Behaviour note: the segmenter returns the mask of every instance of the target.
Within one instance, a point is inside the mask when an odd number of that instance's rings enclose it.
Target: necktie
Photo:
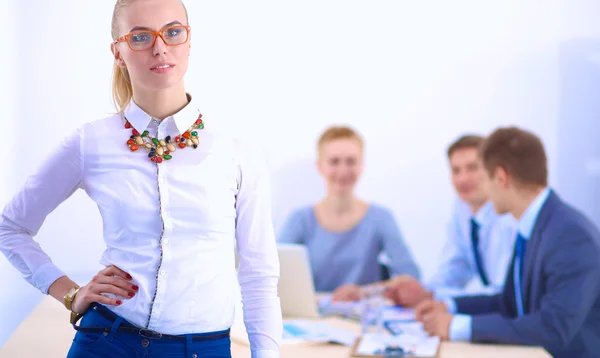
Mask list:
[[[478,248],[479,242],[479,224],[472,218],[470,222],[471,224],[471,239],[474,258],[479,275],[482,282],[486,287],[490,284],[483,266],[483,261],[480,253]]]
[[[517,310],[518,316],[523,316],[524,312],[521,282],[522,277],[523,261],[524,254],[526,247],[526,241],[524,237],[518,232],[515,247],[515,256],[513,270],[513,278],[515,293],[515,299]]]

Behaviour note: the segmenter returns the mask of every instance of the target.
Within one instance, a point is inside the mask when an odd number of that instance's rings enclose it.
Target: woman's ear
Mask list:
[[[315,166],[317,170],[317,172],[321,175],[323,175],[323,172],[321,163],[321,159],[320,158],[316,158],[318,159],[315,162]]]
[[[124,68],[126,67],[125,63],[121,56],[120,52],[116,49],[116,46],[113,42],[111,45],[111,51],[113,54],[113,55],[115,62],[119,67]]]

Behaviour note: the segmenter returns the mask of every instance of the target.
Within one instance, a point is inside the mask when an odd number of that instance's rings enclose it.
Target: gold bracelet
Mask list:
[[[79,319],[83,317],[84,316],[73,311],[71,311],[70,316],[70,322],[72,325],[76,325],[75,324]]]
[[[81,287],[73,287],[65,294],[63,298],[65,307],[69,310],[72,311],[72,304],[74,300],[76,295],[79,291]]]
[[[83,315],[80,315],[74,311],[72,306],[75,298],[81,287],[73,287],[65,294],[64,299],[64,304],[66,308],[70,311],[71,311],[70,316],[70,322],[71,324],[75,324],[82,316]]]

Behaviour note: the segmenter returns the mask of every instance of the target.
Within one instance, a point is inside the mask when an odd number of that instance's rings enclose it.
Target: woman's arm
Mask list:
[[[239,189],[236,199],[236,235],[238,254],[240,260],[238,274],[241,290],[245,323],[250,342],[253,358],[279,358],[279,346],[282,335],[282,319],[280,302],[278,297],[279,263],[275,237],[272,224],[271,211],[270,181],[265,161],[259,150],[240,143],[239,150],[240,163]]]
[[[29,176],[24,185],[6,206],[0,215],[0,250],[14,267],[20,271],[25,280],[45,294],[50,293],[53,297],[62,302],[64,296],[70,288],[76,286],[50,259],[33,238],[38,232],[46,217],[61,203],[65,200],[76,190],[81,187],[83,168],[83,160],[81,144],[83,130],[79,129],[67,136],[50,154],[33,175]]]
[[[287,243],[302,244],[306,244],[306,238],[307,224],[302,211],[300,210],[296,210],[290,214],[286,220],[278,237],[279,242]]]
[[[42,292],[49,294],[63,304],[64,297],[70,289],[80,286],[70,279],[55,265],[33,238],[38,232],[46,217],[61,203],[73,194],[82,184],[84,160],[82,144],[83,140],[83,129],[78,129],[64,139],[42,164],[35,173],[28,178],[25,184],[4,209],[0,217],[0,249],[14,267],[18,269],[26,280]],[[93,301],[108,305],[119,305],[121,301],[117,298],[108,298],[101,293],[111,293],[126,298],[133,297],[138,288],[130,283],[131,276],[113,265],[102,270],[86,285],[78,292],[72,303],[72,309],[82,314]]]
[[[384,210],[380,219],[381,234],[383,242],[383,249],[389,257],[391,262],[390,265],[391,276],[406,274],[411,276],[418,280],[420,277],[420,272],[415,262],[411,253],[405,243],[404,238],[392,214],[388,210]]]

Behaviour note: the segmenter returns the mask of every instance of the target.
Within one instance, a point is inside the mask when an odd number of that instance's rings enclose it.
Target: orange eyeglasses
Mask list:
[[[191,26],[177,25],[165,28],[159,31],[154,31],[146,30],[134,31],[119,38],[113,43],[115,44],[122,42],[126,42],[132,51],[141,51],[146,50],[154,46],[157,36],[160,36],[166,45],[171,46],[175,46],[183,44],[187,42],[189,38],[189,34],[191,30]]]

